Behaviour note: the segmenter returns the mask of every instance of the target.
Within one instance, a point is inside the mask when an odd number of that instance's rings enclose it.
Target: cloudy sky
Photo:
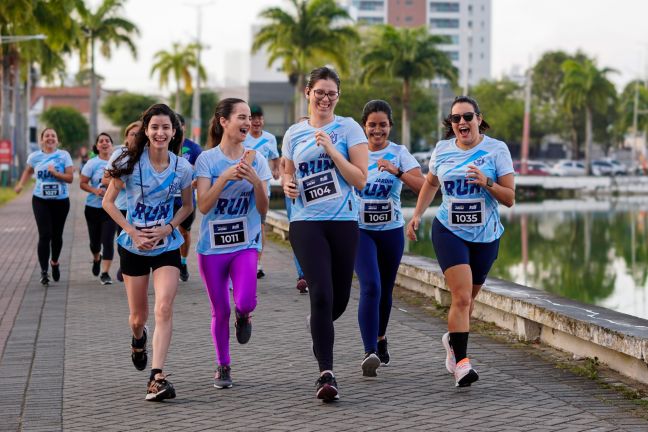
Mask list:
[[[619,87],[637,77],[646,75],[646,65],[648,57],[648,0],[492,0],[492,58],[491,68],[493,77],[498,77],[516,67],[524,68],[538,59],[544,51],[559,49],[574,53],[578,48],[596,58],[599,65],[616,69],[619,73],[609,76]],[[149,77],[153,54],[160,49],[168,49],[175,40],[184,43],[196,38],[197,13],[191,4],[211,4],[203,9],[203,40],[210,48],[202,54],[212,84],[221,84],[225,77],[224,63],[229,51],[247,52],[251,43],[251,26],[258,22],[258,12],[267,7],[288,4],[282,0],[129,0],[123,14],[138,25],[142,35],[137,41],[140,53],[136,62],[124,51],[118,50],[110,61],[98,59],[97,72],[106,78],[105,87],[112,89],[125,89],[150,93],[160,93],[156,78]],[[76,70],[76,62],[71,60],[70,69]],[[90,0],[89,4],[97,4],[99,0]]]

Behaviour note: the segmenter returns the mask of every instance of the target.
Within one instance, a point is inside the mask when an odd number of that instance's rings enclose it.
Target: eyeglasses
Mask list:
[[[337,91],[331,91],[327,92],[321,89],[316,89],[312,91],[315,96],[315,98],[319,100],[324,98],[326,96],[331,101],[336,100],[339,96],[339,92]]]
[[[456,123],[455,124],[460,122],[462,117],[467,122],[469,122],[473,120],[474,116],[479,114],[477,114],[473,112],[465,112],[467,113],[459,114],[454,114],[450,115],[450,119],[452,123]]]

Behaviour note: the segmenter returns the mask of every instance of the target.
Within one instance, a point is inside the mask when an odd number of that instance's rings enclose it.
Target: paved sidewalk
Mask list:
[[[210,334],[210,308],[192,257],[190,261],[191,281],[181,284],[175,305],[174,334],[166,368],[177,391],[177,399],[160,403],[144,402],[148,372],[137,372],[130,362],[128,311],[123,284],[102,287],[90,271],[91,264],[81,193],[73,186],[73,205],[65,230],[61,281],[44,290],[38,283],[38,267],[35,261],[35,229],[28,198],[22,197],[0,209],[0,254],[4,259],[0,276],[0,348],[5,347],[0,363],[0,388],[3,394],[0,412],[0,430],[51,431],[200,430],[356,430],[577,431],[647,431],[648,422],[629,413],[634,404],[586,379],[572,375],[521,351],[479,335],[471,335],[470,352],[481,379],[470,388],[458,389],[444,367],[444,351],[439,339],[445,331],[445,323],[407,305],[395,304],[389,331],[392,366],[379,369],[376,380],[361,377],[362,348],[356,318],[358,290],[354,290],[345,315],[336,323],[335,370],[340,384],[341,401],[326,405],[314,399],[314,383],[318,375],[305,326],[309,297],[296,293],[291,254],[283,245],[270,243],[266,250],[264,265],[268,276],[259,282],[258,307],[253,317],[253,335],[248,345],[238,345],[231,329],[233,389],[213,389],[214,351]],[[2,329],[13,329],[3,340]]]

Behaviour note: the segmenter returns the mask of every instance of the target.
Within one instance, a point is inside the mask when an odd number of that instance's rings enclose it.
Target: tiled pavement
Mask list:
[[[325,405],[313,398],[317,370],[305,325],[309,297],[296,294],[290,252],[282,245],[269,243],[265,257],[266,278],[259,282],[257,309],[253,318],[253,335],[249,345],[237,345],[232,331],[233,389],[213,389],[214,351],[209,330],[210,311],[193,259],[189,260],[192,277],[188,283],[181,283],[175,306],[174,331],[166,372],[170,372],[179,397],[159,404],[143,401],[148,372],[137,372],[130,363],[126,300],[122,283],[103,287],[91,275],[81,192],[74,188],[73,204],[66,228],[61,281],[44,290],[38,283],[33,216],[26,194],[0,209],[0,317],[0,349],[5,348],[0,363],[0,430],[50,431],[55,430],[101,431],[146,430],[354,430],[579,431],[648,431],[648,421],[630,414],[631,403],[617,394],[519,350],[478,335],[471,336],[470,352],[481,378],[472,388],[456,389],[444,366],[444,353],[440,340],[445,324],[408,305],[397,304],[393,311],[389,332],[392,366],[379,369],[378,379],[362,378],[359,365],[363,353],[355,315],[358,293],[355,289],[346,313],[336,324],[335,368],[341,391],[341,401]]]

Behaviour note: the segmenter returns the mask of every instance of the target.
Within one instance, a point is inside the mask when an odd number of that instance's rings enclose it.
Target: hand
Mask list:
[[[418,230],[420,222],[420,217],[415,215],[414,215],[408,224],[406,230],[406,234],[409,240],[416,241],[417,239],[416,231]]]
[[[192,189],[197,189],[197,179],[193,179],[195,180],[192,180],[191,185]]]
[[[244,179],[251,183],[252,185],[256,186],[261,183],[261,181],[257,174],[255,169],[244,160],[242,159],[237,166],[237,174],[239,178]]]
[[[466,176],[466,177],[470,179],[466,182],[469,184],[476,184],[482,187],[487,187],[487,179],[486,175],[481,172],[477,167],[473,165],[469,165]]]
[[[56,167],[55,168],[54,164],[49,164],[48,167],[48,172],[51,173],[55,178],[55,173],[57,172]]]
[[[386,171],[394,175],[398,174],[398,168],[390,162],[384,159],[379,159],[377,162],[378,170],[381,171]]]
[[[329,135],[325,132],[322,130],[317,130],[315,133],[315,141],[317,145],[322,147],[326,152],[330,154],[330,150],[335,147],[334,146]]]
[[[139,231],[147,238],[146,242],[146,246],[150,249],[156,246],[159,242],[167,237],[172,233],[173,229],[170,224],[165,224],[165,225],[148,228],[145,228]]]
[[[226,180],[238,181],[242,179],[241,178],[238,172],[238,165],[234,165],[223,172],[222,177]]]
[[[288,198],[295,199],[299,196],[299,193],[297,189],[297,186],[294,180],[290,180],[292,181],[284,181],[283,185],[283,189],[284,193]]]
[[[22,184],[17,184],[14,189],[14,191],[16,194],[20,194],[23,188]]]
[[[95,195],[100,196],[98,197],[103,197],[105,195],[106,189],[102,187],[99,187],[95,189]]]
[[[152,247],[152,245],[149,245],[148,238],[147,234],[142,231],[132,227],[129,232],[127,232],[132,241],[133,245],[140,250],[150,250]]]

